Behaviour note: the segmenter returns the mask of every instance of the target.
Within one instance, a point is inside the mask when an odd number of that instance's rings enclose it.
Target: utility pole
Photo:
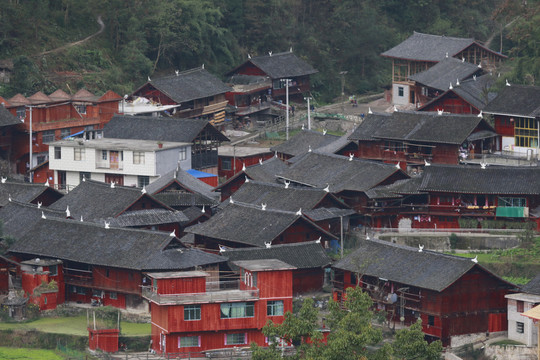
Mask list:
[[[32,119],[33,108],[32,106],[28,106],[30,110],[29,119],[29,170],[28,168],[29,182],[33,184],[33,175],[31,170],[33,167],[33,160],[32,162],[33,154],[33,136],[32,123],[33,117]]]
[[[344,104],[345,98],[344,99],[345,94],[344,91],[345,79],[345,75],[349,72],[347,71],[342,71],[339,73],[341,76],[341,88],[342,106],[342,113],[344,113]]]
[[[286,139],[288,142],[289,138],[289,85],[290,79],[286,78],[288,79],[282,79],[285,81],[286,85]]]
[[[311,126],[310,111],[310,101],[311,97],[307,97],[303,98],[307,101],[307,110],[308,126],[308,130],[311,130]]]

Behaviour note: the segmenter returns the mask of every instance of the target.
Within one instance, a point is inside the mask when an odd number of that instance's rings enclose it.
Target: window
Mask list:
[[[428,325],[430,326],[434,326],[434,316],[430,315],[428,317]]]
[[[49,267],[49,276],[57,276],[58,274],[58,269],[57,265],[52,265],[50,266]]]
[[[225,345],[238,345],[247,344],[247,334],[245,333],[235,333],[231,334],[226,334],[225,337]]]
[[[45,162],[47,157],[45,156],[47,155],[38,155],[37,158],[37,164],[41,164]]]
[[[516,146],[525,147],[538,147],[538,123],[539,123],[536,119],[528,118],[516,118],[514,127],[515,135],[515,142]]]
[[[502,197],[498,197],[498,206],[501,207],[526,207],[526,199],[524,198],[503,197]]]
[[[61,138],[63,139],[71,135],[71,129],[69,128],[64,128],[62,129],[61,130]]]
[[[270,316],[281,316],[283,315],[284,307],[283,302],[284,301],[281,300],[277,301],[268,301],[267,304],[267,315]]]
[[[279,79],[275,80],[273,80],[273,89],[280,89],[285,88],[285,81],[282,81]]]
[[[79,114],[86,114],[87,111],[86,106],[87,105],[75,105],[75,107]]]
[[[86,288],[78,287],[76,287],[76,293],[80,295],[86,295],[87,291],[86,292]]]
[[[138,187],[142,188],[148,185],[149,183],[149,176],[138,176]]]
[[[145,152],[135,151],[133,153],[133,164],[145,164]]]
[[[110,270],[108,269],[105,270],[105,275],[107,278],[110,277]]]
[[[24,119],[26,116],[26,108],[23,106],[19,107],[17,107],[16,114],[16,116],[20,119]]]
[[[117,293],[115,292],[110,292],[109,294],[109,298],[113,300],[117,300]]]
[[[516,332],[519,333],[524,333],[524,323],[522,322],[516,322]]]
[[[45,295],[44,299],[44,303],[46,306],[47,302],[47,298]]]
[[[237,303],[225,303],[221,304],[221,319],[233,318],[237,318],[254,317],[254,303],[239,302]]]
[[[104,160],[108,160],[108,151],[106,150],[102,150],[101,155],[101,159]]]
[[[186,347],[200,347],[200,337],[198,336],[186,336],[184,337],[180,336],[178,342],[178,346],[179,348]]]
[[[231,159],[229,158],[222,158],[221,163],[222,170],[231,170]]]
[[[200,320],[201,318],[201,309],[200,305],[188,305],[184,306],[184,320],[187,321]]]
[[[524,301],[520,301],[518,300],[516,305],[517,305],[516,309],[518,313],[523,313],[524,311]]]
[[[181,149],[180,147],[179,155],[179,159],[180,161],[188,159],[187,158],[187,149],[186,147],[182,147]]]
[[[398,87],[398,95],[399,97],[403,97],[404,95],[404,87]]]
[[[89,172],[80,172],[79,174],[80,182],[84,182],[82,181],[87,180],[91,179],[91,173]]]
[[[74,160],[77,161],[81,161],[85,159],[85,149],[83,148],[74,148]]]
[[[43,131],[42,136],[42,142],[45,143],[49,143],[54,141],[55,139],[55,132],[54,130],[51,130],[47,131]]]

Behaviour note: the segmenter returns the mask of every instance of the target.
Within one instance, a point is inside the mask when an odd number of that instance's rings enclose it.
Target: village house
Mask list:
[[[342,301],[348,287],[360,287],[370,295],[377,309],[386,311],[388,322],[409,325],[422,318],[422,329],[428,339],[442,341],[443,346],[458,347],[468,342],[468,336],[473,335],[479,339],[487,338],[493,333],[497,334],[507,330],[507,310],[505,296],[515,290],[515,286],[498,277],[471,259],[425,250],[421,243],[418,249],[376,240],[367,240],[359,243],[359,248],[334,265],[334,300]]]
[[[499,93],[482,111],[494,117],[495,127],[496,132],[501,136],[498,145],[498,149],[503,151],[503,154],[526,157],[528,159],[540,159],[540,99],[540,87],[520,85],[513,85],[507,84]]]
[[[178,118],[195,118],[207,120],[213,125],[218,126],[223,124],[225,120],[225,108],[228,102],[225,97],[225,93],[230,91],[230,87],[225,84],[218,78],[204,69],[204,64],[202,67],[190,69],[185,71],[177,71],[172,75],[151,79],[132,93],[132,96],[142,97],[161,105],[179,105],[172,111]]]
[[[319,226],[305,216],[300,208],[294,212],[267,208],[263,205],[255,205],[231,201],[232,197],[229,197],[229,204],[205,222],[191,226],[184,230],[188,233],[194,234],[194,242],[195,246],[209,250],[217,251],[222,246],[234,248],[255,247],[262,247],[274,245],[312,241],[319,239],[325,247],[329,247],[332,240],[337,241],[337,237]]]
[[[274,153],[269,148],[261,147],[240,146],[232,145],[226,145],[224,146],[220,146],[218,150],[218,174],[220,178],[228,179],[244,169],[243,168],[259,163],[259,161],[264,161],[273,157]]]
[[[373,189],[369,206],[373,218],[372,227],[390,227],[403,229],[420,228],[438,229],[477,228],[540,228],[540,190],[539,183],[531,180],[540,176],[540,169],[533,167],[511,167],[491,166],[484,168],[473,166],[430,165],[424,168],[422,175],[407,181]]]
[[[522,314],[536,307],[540,304],[540,276],[536,276],[520,289],[519,293],[505,295],[508,300],[508,339],[522,343],[529,347],[538,346],[538,328],[534,320]]]
[[[294,186],[303,186],[328,190],[332,194],[359,213],[363,213],[368,200],[365,192],[376,186],[390,184],[398,180],[409,178],[407,174],[392,164],[387,164],[355,158],[351,156],[347,157],[330,154],[323,154],[316,152],[308,152],[295,158],[293,163],[286,169],[275,176],[282,182],[289,182]]]
[[[223,183],[215,188],[214,190],[221,193],[221,200],[222,202],[229,198],[233,194],[244,184],[246,180],[253,180],[263,182],[276,182],[276,174],[283,172],[288,168],[287,164],[279,159],[279,158],[275,156],[265,161],[261,160],[256,164],[250,166],[242,167],[242,169],[233,176]]]
[[[227,261],[222,257],[186,247],[174,236],[169,233],[121,228],[116,228],[79,220],[42,218],[34,226],[15,242],[9,250],[9,254],[20,262],[33,261],[38,258],[48,264],[53,261],[61,260],[55,271],[59,274],[56,279],[58,292],[65,290],[65,301],[71,301],[115,306],[121,308],[136,308],[148,310],[148,304],[144,302],[141,296],[141,286],[145,285],[143,273],[149,271],[180,271],[200,268],[214,274],[218,273],[220,263]],[[58,303],[63,300],[59,294]],[[81,242],[85,244],[82,252]],[[51,267],[46,270],[51,274]],[[29,280],[29,284],[36,284]],[[31,270],[29,276],[33,276]]]
[[[24,203],[31,203],[36,205],[40,204],[44,206],[48,206],[55,202],[65,195],[49,186],[45,186],[42,184],[33,184],[22,182],[7,181],[4,177],[0,183],[0,207],[6,206],[11,200],[18,201]]]
[[[163,174],[170,172],[178,166],[189,169],[191,165],[191,144],[178,142],[158,142],[150,140],[139,140],[102,138],[92,140],[74,139],[57,141],[50,143],[49,152],[49,167],[54,173],[55,182],[59,188],[69,190],[78,185],[83,178],[121,185],[138,187],[143,188]]]
[[[414,32],[409,38],[396,46],[382,53],[381,56],[392,59],[392,86],[391,99],[392,103],[399,105],[418,104],[425,95],[421,92],[422,87],[416,87],[416,82],[411,80],[411,76],[426,70],[447,58],[452,57],[479,66],[486,71],[493,71],[507,57],[490,49],[471,38],[460,38],[426,34]]]
[[[496,95],[490,89],[496,78],[491,74],[486,74],[479,76],[475,76],[471,79],[461,81],[459,85],[454,86],[442,92],[439,96],[432,99],[417,109],[417,111],[424,111],[433,112],[440,111],[457,114],[479,114]]]
[[[21,121],[13,138],[13,147],[10,159],[15,165],[16,173],[25,174],[36,166],[44,164],[48,160],[49,152],[48,143],[71,136],[75,134],[80,135],[84,133],[87,138],[95,138],[100,136],[102,127],[119,111],[119,107],[122,97],[110,90],[101,96],[96,96],[83,88],[73,95],[69,95],[60,89],[47,96],[39,92],[27,98],[19,94],[7,100],[4,106],[14,115],[18,117]],[[46,166],[41,166],[35,176],[35,182],[45,183],[48,179],[52,185],[52,175]],[[32,123],[32,160],[30,164],[29,157],[30,151],[29,144],[30,123]]]
[[[118,115],[113,117],[109,123],[104,127],[104,136],[108,138],[121,139],[148,140],[156,142],[179,142],[191,144],[191,166],[186,168],[198,170],[217,175],[218,169],[218,148],[222,142],[226,142],[230,140],[206,120],[192,119],[180,119],[160,117],[136,116],[124,116]]]
[[[231,248],[224,249],[220,254],[228,259],[228,265],[234,271],[238,272],[239,269],[235,262],[249,260],[253,261],[258,260],[276,259],[296,267],[292,270],[293,292],[295,296],[315,291],[322,291],[324,286],[329,282],[330,267],[331,261],[321,243],[316,241],[299,243],[278,245],[262,248],[239,248],[235,249]]]
[[[362,123],[355,130],[349,139],[357,142],[358,146],[357,157],[387,162],[398,163],[403,169],[412,170],[431,163],[450,164],[458,164],[461,160],[478,158],[485,154],[495,151],[498,137],[495,131],[483,118],[478,116],[425,112],[413,112],[395,111],[391,113],[378,113],[368,114]]]
[[[326,131],[323,133],[317,131],[304,129],[287,141],[270,148],[271,151],[277,153],[278,157],[283,160],[286,161],[294,157],[308,152],[313,151],[337,141],[339,137],[334,135],[326,134]]]
[[[278,323],[283,323],[285,312],[292,312],[292,272],[295,267],[275,259],[238,261],[234,263],[240,270],[240,279],[235,281],[213,281],[208,271],[147,272],[146,276],[150,279],[151,284],[143,288],[143,295],[151,304],[152,326],[152,349],[158,354],[177,353],[194,353],[199,355],[209,350],[241,348],[247,347],[252,343],[256,343],[260,346],[267,346],[268,342],[261,330],[268,320]]]

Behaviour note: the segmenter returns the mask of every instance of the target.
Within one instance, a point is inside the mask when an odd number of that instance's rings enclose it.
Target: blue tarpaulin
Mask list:
[[[200,178],[217,177],[217,175],[212,174],[208,173],[193,169],[187,170],[187,172],[194,177],[200,179]]]

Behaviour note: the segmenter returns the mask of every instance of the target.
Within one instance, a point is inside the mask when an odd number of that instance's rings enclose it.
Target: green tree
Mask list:
[[[396,331],[395,340],[392,345],[395,359],[412,360],[436,360],[440,359],[442,351],[442,344],[440,340],[428,344],[424,338],[424,334],[422,331],[422,322],[420,318],[417,322],[407,329],[403,329]]]

